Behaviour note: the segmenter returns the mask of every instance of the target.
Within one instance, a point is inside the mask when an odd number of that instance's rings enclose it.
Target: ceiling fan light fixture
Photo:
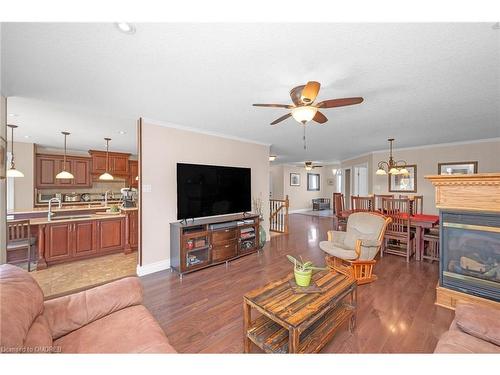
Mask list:
[[[293,108],[291,112],[294,119],[300,123],[304,124],[312,120],[316,114],[318,110],[318,108],[313,106],[299,106],[301,107],[297,107]]]

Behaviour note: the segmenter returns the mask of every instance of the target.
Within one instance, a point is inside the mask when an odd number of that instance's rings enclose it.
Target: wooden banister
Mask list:
[[[283,199],[270,199],[270,216],[269,220],[270,224],[270,231],[282,233],[288,233],[289,221],[289,211],[289,202],[288,195]]]

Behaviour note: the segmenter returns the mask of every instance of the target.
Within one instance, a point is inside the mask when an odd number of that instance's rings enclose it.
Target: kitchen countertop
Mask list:
[[[94,205],[99,206],[97,205],[101,205],[104,203],[104,199],[99,201],[94,201],[86,202],[82,201],[76,202],[62,202],[62,206],[64,207],[73,206],[79,206],[84,205],[82,206]],[[36,208],[46,208],[48,207],[48,203],[35,203]],[[107,204],[119,204],[123,201],[114,199],[113,200],[109,199]]]
[[[52,212],[61,212],[85,210],[100,209],[107,209],[111,206],[105,206],[97,204],[90,205],[88,204],[86,205],[64,206],[60,210],[57,205],[52,207]],[[43,207],[36,207],[29,210],[15,210],[7,213],[7,215],[18,214],[26,214],[33,213],[48,212],[48,206]]]
[[[62,223],[82,221],[95,220],[99,220],[117,218],[123,218],[127,216],[124,214],[93,214],[89,215],[82,215],[82,217],[78,217],[78,215],[71,215],[64,219],[54,220],[54,217],[51,221],[47,220],[47,217],[30,219],[30,225],[52,224],[57,223]]]

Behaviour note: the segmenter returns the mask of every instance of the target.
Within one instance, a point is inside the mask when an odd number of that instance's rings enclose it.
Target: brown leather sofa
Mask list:
[[[78,293],[46,301],[39,286],[29,273],[13,265],[0,265],[0,352],[16,352],[108,353],[176,353],[155,319],[142,304],[142,287],[137,277],[130,277]]]
[[[493,307],[487,307],[475,304],[463,302],[458,302],[455,311],[455,318],[451,325],[449,330],[442,335],[435,349],[435,353],[500,353],[500,310]]]

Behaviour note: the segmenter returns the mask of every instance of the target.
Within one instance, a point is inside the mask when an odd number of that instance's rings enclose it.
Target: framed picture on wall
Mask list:
[[[310,191],[319,191],[320,189],[320,174],[311,173],[307,173],[307,190]]]
[[[453,175],[470,174],[474,174],[478,173],[478,161],[469,161],[467,162],[454,162],[438,163],[438,175]]]
[[[290,186],[300,186],[300,174],[298,173],[290,173]]]
[[[389,192],[400,192],[417,193],[417,165],[407,165],[406,168],[410,175],[403,175],[399,174],[397,175],[389,174]]]
[[[335,184],[335,179],[333,178],[328,178],[327,181],[327,185],[330,186],[334,186]]]

